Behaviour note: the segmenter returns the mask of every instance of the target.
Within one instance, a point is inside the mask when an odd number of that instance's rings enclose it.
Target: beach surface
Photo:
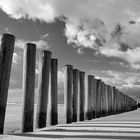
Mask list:
[[[49,126],[49,125],[45,128],[39,130],[35,128],[35,132],[31,133],[26,133],[24,134],[20,133],[21,123],[21,113],[22,109],[21,106],[17,105],[11,105],[9,104],[7,109],[7,113],[8,112],[6,116],[5,130],[5,134],[3,137],[1,134],[0,139],[5,140],[40,140],[45,138],[46,140],[49,139],[54,140],[52,139],[70,140],[77,139],[75,140],[81,139],[85,140],[86,139],[98,139],[103,140],[101,139],[112,140],[120,139],[125,140],[139,140],[140,138],[140,109],[133,111],[116,115],[109,116],[92,120],[90,121],[79,122],[70,124],[64,124],[63,104],[58,106],[59,110],[59,124],[56,126]]]

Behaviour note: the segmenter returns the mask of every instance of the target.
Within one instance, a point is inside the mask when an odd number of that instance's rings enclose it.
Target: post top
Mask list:
[[[3,33],[2,36],[7,38],[11,38],[15,39],[15,36],[11,34],[7,33]]]
[[[53,54],[52,53],[52,52],[48,50],[42,50],[42,52],[47,53]]]
[[[34,43],[29,43],[31,42],[27,43],[27,46],[36,46],[36,44]]]
[[[73,69],[73,71],[79,71],[79,69]]]
[[[68,64],[66,64],[65,67],[74,67],[72,65]]]
[[[81,74],[85,74],[85,72],[84,71],[80,71]]]
[[[56,58],[51,58],[51,61],[58,61],[58,59]]]
[[[94,79],[94,76],[92,75],[88,75],[88,78],[93,79]]]
[[[96,80],[101,82],[103,80],[100,79],[96,79]]]

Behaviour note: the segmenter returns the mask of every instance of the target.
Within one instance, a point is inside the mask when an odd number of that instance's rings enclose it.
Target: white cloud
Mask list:
[[[98,71],[94,71],[90,73],[94,73],[96,77],[100,78],[101,79],[107,83],[113,86],[115,86],[120,89],[127,88],[125,87],[131,88],[140,87],[140,74],[135,72],[125,72],[113,71],[109,70],[105,71],[100,71],[100,70]]]
[[[12,17],[18,19],[24,17],[24,18],[27,17],[33,19],[38,19],[49,22],[54,20],[55,12],[52,6],[49,2],[50,1],[45,2],[44,0],[13,0],[15,1],[7,0],[1,0],[0,3],[0,7],[8,14]]]
[[[22,57],[17,54],[17,53],[13,53],[13,58],[12,62],[16,64],[20,63],[21,58]]]
[[[78,52],[81,54],[80,48],[90,48],[95,50],[105,56],[110,57],[118,57],[128,62],[132,68],[136,69],[140,69],[140,42],[139,37],[140,33],[140,27],[135,25],[129,25],[129,21],[134,19],[138,24],[140,20],[139,15],[140,11],[139,4],[140,6],[140,1],[136,0],[106,0],[65,0],[57,1],[59,0],[13,0],[15,1],[7,0],[0,0],[0,8],[12,17],[17,19],[21,18],[38,19],[45,22],[52,22],[58,17],[62,16],[66,17],[65,22],[65,34],[67,38],[66,42],[76,44],[72,46],[78,46]],[[128,34],[121,36],[121,41],[128,43],[131,48],[126,51],[121,51],[117,39],[112,41],[110,34],[114,29],[114,26],[119,23],[124,26]],[[38,41],[33,42],[39,45],[40,47],[47,46],[47,43],[43,40]],[[15,44],[19,46],[24,47],[25,41],[23,40],[18,40]],[[104,46],[101,49],[100,46]]]
[[[60,84],[64,83],[64,72],[59,70],[58,71],[58,83]]]
[[[31,41],[27,40],[29,41],[25,40],[19,39],[17,41],[16,39],[15,46],[18,47],[19,47],[23,49],[27,43],[33,43],[37,45],[35,46],[39,49],[48,49],[49,47],[48,43],[44,40],[41,39],[37,41]]]
[[[120,58],[124,60],[130,64],[131,68],[138,69],[140,69],[140,47],[138,47],[131,49],[133,48],[129,48],[125,51],[122,51],[121,48],[120,44],[114,43],[115,44],[111,43],[113,44],[109,44],[105,46],[100,48],[99,51],[100,53],[108,57],[115,57]]]

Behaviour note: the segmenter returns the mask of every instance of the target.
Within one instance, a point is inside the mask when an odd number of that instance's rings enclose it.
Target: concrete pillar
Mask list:
[[[36,54],[36,45],[31,43],[30,44],[29,42],[24,50],[24,59],[23,63],[24,61],[23,68],[23,90],[24,100],[23,108],[22,125],[22,132],[32,132],[33,130],[34,113],[34,99],[35,83],[35,70]]]
[[[65,111],[66,123],[72,123],[73,118],[72,111],[72,96],[73,82],[73,67],[70,65],[66,65],[65,68],[65,74],[64,89],[64,103]]]
[[[80,78],[79,80],[80,73],[78,69],[73,69],[73,122],[77,122],[79,118],[78,115],[79,117],[80,110],[79,112],[80,108],[80,96],[79,89],[80,91],[79,87],[80,89],[80,83],[79,82]]]
[[[48,99],[49,89],[49,80],[51,64],[51,52],[45,50],[41,52],[41,56],[39,64],[39,74],[38,91],[38,96],[37,113],[37,119],[36,117],[37,123],[36,121],[37,128],[42,128],[46,126],[47,112]]]
[[[4,128],[5,115],[7,100],[8,92],[10,77],[12,61],[13,54],[15,41],[15,36],[8,34],[3,34],[2,36],[0,50],[0,134],[3,134]]]
[[[57,79],[58,75],[57,77],[58,69],[58,59],[53,59],[55,58],[51,59],[51,69],[50,82],[50,86],[49,101],[49,106],[48,104],[49,108],[49,120],[51,125],[55,125],[58,124],[58,111],[57,96],[57,91],[58,91],[57,87],[58,87],[57,85],[58,81]]]

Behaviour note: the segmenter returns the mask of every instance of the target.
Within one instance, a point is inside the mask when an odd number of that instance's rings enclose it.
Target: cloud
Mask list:
[[[91,73],[95,75],[97,77],[101,79],[105,82],[113,86],[117,86],[115,87],[122,89],[127,87],[130,88],[140,87],[140,77],[139,73],[135,72],[125,72],[113,71],[109,70],[105,71],[103,70],[100,70],[96,71],[91,71]]]
[[[140,34],[140,27],[134,23],[139,23],[140,19],[139,15],[140,11],[139,4],[140,6],[140,1],[136,0],[105,0],[78,0],[74,1],[74,0],[69,1],[63,0],[60,1],[56,0],[13,0],[15,1],[7,0],[0,0],[0,8],[9,15],[13,18],[19,19],[22,18],[26,18],[35,20],[38,19],[45,22],[54,22],[56,18],[61,18],[65,23],[65,34],[67,38],[67,42],[78,49],[79,54],[83,53],[83,48],[89,48],[94,50],[102,55],[109,57],[115,57],[120,58],[128,62],[131,67],[135,69],[140,69],[140,61],[139,57],[140,51],[140,42],[139,38]],[[47,46],[46,42],[42,39],[42,40],[35,42],[39,46]],[[18,40],[16,45],[23,47],[26,41],[23,40]],[[128,44],[128,48],[126,50],[122,50],[122,43]]]
[[[125,51],[122,51],[121,48],[120,44],[114,43],[110,44],[108,44],[108,45],[101,48],[100,48],[99,52],[104,55],[108,57],[113,57],[120,58],[124,60],[129,63],[132,68],[136,69],[140,69],[140,47],[138,47],[131,49],[133,48],[129,48]]]
[[[27,43],[33,43],[37,45],[35,46],[39,49],[48,49],[49,47],[48,43],[47,42],[44,38],[41,37],[41,39],[36,41],[25,40],[21,39],[16,40],[15,45],[15,47],[19,47],[23,49]]]
[[[20,64],[21,62],[22,57],[17,53],[15,52],[14,51],[13,56],[12,62],[15,64]]]
[[[136,100],[140,102],[140,98],[139,94],[140,88],[140,74],[135,72],[122,72],[107,70],[109,71],[100,71],[102,70],[94,71],[96,70],[90,72],[96,76],[94,77],[101,79],[106,83],[108,84],[116,87],[125,94],[128,94],[126,95],[130,96]]]
[[[64,71],[58,70],[58,86],[59,92],[61,89],[61,93],[63,91],[64,87]]]
[[[55,12],[53,8],[49,2],[45,2],[44,0],[14,0],[14,2],[13,2],[9,0],[5,0],[3,1],[4,0],[0,1],[0,6],[3,10],[4,11],[12,17],[18,19],[23,17],[23,18],[40,19],[40,20],[50,22],[54,20]]]

